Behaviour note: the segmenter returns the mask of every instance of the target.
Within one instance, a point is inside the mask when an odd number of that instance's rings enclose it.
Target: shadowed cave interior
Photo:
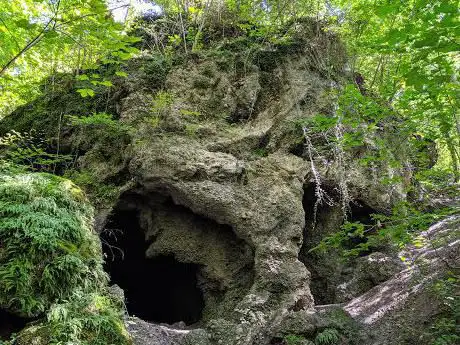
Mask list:
[[[315,192],[315,183],[309,183],[304,188],[303,206],[305,213],[305,219],[304,240],[299,257],[300,261],[303,262],[311,274],[311,281],[310,288],[315,300],[315,305],[324,305],[336,303],[335,296],[335,287],[342,279],[347,280],[351,278],[347,275],[351,272],[343,272],[344,267],[337,262],[337,260],[333,260],[330,253],[309,252],[310,249],[314,247],[326,236],[339,231],[341,226],[345,221],[340,203],[337,200],[337,193],[332,187],[322,186],[331,199],[337,204],[333,205],[324,202],[317,207],[316,217],[314,209],[317,198]],[[347,217],[349,222],[359,222],[365,225],[371,225],[374,223],[370,215],[379,212],[359,200],[354,200],[349,206]],[[349,249],[356,247],[359,243],[366,242],[367,238],[351,238],[347,243],[343,243],[344,248]],[[360,256],[368,255],[376,249],[371,247],[369,250],[361,253]],[[313,227],[313,220],[316,219],[316,223]]]
[[[106,270],[110,275],[112,284],[116,284],[124,290],[127,308],[130,315],[136,316],[146,321],[171,324],[182,321],[188,325],[196,323],[201,319],[204,303],[203,294],[197,285],[197,275],[200,269],[199,265],[178,262],[173,256],[161,256],[154,258],[146,258],[145,252],[150,244],[146,242],[144,233],[139,224],[139,215],[137,210],[116,209],[109,221],[104,232],[101,236],[106,257]]]
[[[28,323],[32,321],[31,319],[23,318],[12,314],[0,309],[0,344],[2,340],[8,340],[12,334],[16,333],[23,329],[26,325]]]

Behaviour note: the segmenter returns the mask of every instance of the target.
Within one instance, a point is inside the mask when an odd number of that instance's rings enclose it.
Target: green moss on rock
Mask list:
[[[48,344],[63,343],[100,345],[105,344],[129,344],[129,339],[122,321],[122,305],[106,291],[108,279],[102,267],[103,261],[100,241],[93,229],[93,211],[82,191],[70,181],[53,175],[34,173],[11,174],[5,173],[0,176],[0,308],[23,317],[44,317],[21,332],[18,337],[16,344]]]
[[[120,312],[120,307],[115,299],[106,294],[96,293],[87,294],[80,291],[74,294],[70,300],[57,304],[53,305],[47,315],[47,320],[24,329],[17,337],[16,342],[17,345],[23,345],[38,344],[36,345],[55,344],[96,345],[126,345],[131,343],[129,335],[126,330]]]
[[[21,316],[32,317],[42,314],[55,300],[65,298],[77,287],[84,287],[88,289],[94,289],[106,283],[106,276],[103,270],[100,244],[97,237],[92,230],[92,209],[87,203],[82,192],[72,182],[51,175],[39,174],[21,174],[13,176],[0,176],[0,307]]]

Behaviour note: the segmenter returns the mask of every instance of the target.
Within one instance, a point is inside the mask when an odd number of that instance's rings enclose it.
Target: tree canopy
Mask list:
[[[114,21],[111,15],[111,11],[103,0],[51,0],[47,1],[27,0],[2,0],[0,4],[2,11],[0,15],[0,113],[4,115],[12,110],[17,106],[31,100],[40,93],[39,85],[44,78],[50,78],[49,85],[53,86],[53,77],[58,73],[76,71],[94,66],[96,63],[109,62],[114,63],[127,58],[132,50],[129,45],[133,39],[125,34],[123,25]]]
[[[450,204],[425,203],[425,196],[438,191],[448,201],[460,183],[460,8],[458,0],[55,0],[0,0],[0,229],[0,308],[24,317],[43,318],[25,333],[24,345],[37,336],[38,329],[49,343],[102,344],[131,344],[123,324],[123,305],[109,289],[98,236],[93,231],[93,207],[106,211],[114,207],[116,200],[138,180],[130,171],[135,149],[150,159],[147,140],[159,138],[175,148],[178,132],[193,150],[204,143],[198,140],[209,134],[213,149],[222,145],[210,133],[221,131],[239,140],[237,151],[248,151],[248,171],[239,170],[239,152],[232,157],[237,163],[215,179],[222,180],[232,175],[244,187],[252,176],[252,163],[262,161],[271,154],[282,152],[295,162],[300,158],[309,163],[309,175],[313,191],[311,216],[314,230],[319,205],[337,208],[343,217],[335,232],[325,234],[308,253],[334,248],[344,260],[357,257],[384,243],[403,247],[412,241],[417,248],[417,233],[453,212]],[[289,144],[270,152],[271,128],[259,139],[257,135],[238,138],[236,131],[245,132],[258,102],[284,107],[276,98],[288,80],[275,76],[291,55],[311,54],[301,68],[322,82],[308,86],[321,89],[312,98],[328,98],[314,109],[303,98],[291,107],[298,117],[287,115],[279,121],[290,135],[274,134]],[[354,201],[348,188],[349,161],[369,175],[370,183],[396,190],[399,196],[366,218],[366,224],[348,219]],[[439,344],[454,344],[458,339],[454,312],[445,316],[448,327],[440,327]],[[330,187],[323,186],[322,165],[334,175]],[[326,329],[316,337],[338,341],[338,334]],[[208,173],[197,164],[190,180]],[[216,113],[217,120],[206,128],[199,125]],[[446,300],[458,302],[448,288]],[[255,142],[256,148],[243,146],[243,141]],[[226,156],[230,151],[218,148],[217,153]],[[151,146],[162,154],[165,146]],[[458,283],[458,274],[452,274],[454,285]],[[31,123],[42,132],[30,131]],[[301,245],[300,237],[289,245]],[[296,337],[282,344],[297,343]],[[175,83],[176,89],[168,88],[168,82]],[[234,104],[226,104],[227,93]],[[186,153],[181,152],[179,161],[185,160]],[[306,193],[304,184],[297,194]],[[254,70],[257,80],[249,79]],[[220,87],[225,91],[212,93]]]
[[[44,78],[49,78],[48,87],[53,87],[53,79],[59,72],[73,72],[77,76],[80,71],[102,63],[120,64],[138,51],[129,45],[137,40],[126,33],[135,27],[132,14],[136,8],[147,8],[148,12],[141,14],[155,19],[160,15],[167,19],[169,45],[183,45],[185,53],[200,49],[205,39],[203,31],[212,27],[221,31],[222,36],[231,35],[231,27],[247,31],[250,35],[263,38],[286,23],[310,16],[326,24],[328,29],[338,32],[348,47],[350,71],[360,74],[366,93],[375,94],[404,116],[413,133],[437,142],[443,157],[442,162],[444,167],[449,165],[457,180],[460,178],[460,148],[459,81],[459,5],[457,0],[426,1],[422,0],[378,1],[357,0],[351,1],[334,0],[330,1],[297,0],[293,1],[265,0],[159,0],[112,1],[108,4],[103,0],[2,0],[0,18],[0,117],[40,94]],[[126,8],[128,20],[122,23],[113,21],[113,11]],[[93,96],[89,87],[80,91],[81,96]]]

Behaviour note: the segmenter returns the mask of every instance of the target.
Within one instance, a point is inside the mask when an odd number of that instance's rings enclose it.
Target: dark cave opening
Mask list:
[[[110,275],[112,284],[116,284],[124,290],[127,308],[130,315],[134,315],[146,321],[171,324],[182,321],[188,325],[194,324],[200,321],[204,305],[203,293],[197,285],[197,276],[200,268],[197,264],[180,263],[171,256],[162,256],[154,258],[147,258],[145,253],[149,245],[146,241],[144,233],[139,223],[139,212],[132,209],[116,209],[101,236],[106,257],[106,270]]]
[[[33,320],[14,315],[3,310],[0,310],[0,340],[8,340],[12,334],[16,333],[23,329],[28,323]]]
[[[337,193],[333,188],[322,186],[331,202],[324,202],[317,205],[316,215],[315,212],[315,205],[317,201],[317,197],[315,191],[315,184],[311,183],[306,186],[304,190],[303,205],[306,222],[304,234],[306,238],[305,245],[317,244],[324,236],[340,230],[340,226],[346,221],[351,222],[358,222],[367,226],[371,226],[375,223],[371,215],[378,212],[359,199],[354,200],[349,204],[346,217],[344,216],[340,203],[337,199]],[[320,229],[324,224],[331,221],[331,215],[335,215],[336,221],[335,228],[329,229]],[[355,243],[349,244],[352,246],[366,240],[367,239],[363,238]],[[325,234],[325,230],[330,230]],[[316,224],[312,223],[316,220]]]
[[[337,302],[335,292],[338,285],[350,279],[353,271],[353,267],[351,263],[345,264],[342,257],[338,254],[337,250],[332,249],[325,253],[316,251],[310,252],[311,249],[318,245],[323,238],[339,231],[346,220],[350,222],[359,222],[367,226],[371,226],[375,223],[370,214],[378,212],[360,200],[355,200],[351,202],[347,213],[347,217],[345,217],[335,189],[329,186],[324,185],[323,188],[334,203],[323,203],[318,206],[315,215],[315,204],[317,200],[314,183],[310,183],[304,187],[303,207],[305,212],[304,242],[299,255],[299,260],[304,263],[311,274],[311,282],[310,287],[316,303],[318,305],[332,304]],[[367,237],[356,237],[350,236],[350,239],[342,243],[342,247],[349,250],[355,248],[361,243],[367,242]],[[360,256],[366,256],[373,252],[377,248],[371,248],[360,253]],[[316,221],[314,225],[314,218]]]

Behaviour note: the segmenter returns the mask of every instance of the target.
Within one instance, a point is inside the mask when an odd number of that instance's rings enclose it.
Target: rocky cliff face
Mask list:
[[[124,290],[128,311],[143,319],[130,318],[127,322],[137,344],[219,344],[224,345],[281,344],[285,335],[294,334],[311,337],[328,327],[340,329],[342,343],[357,343],[351,332],[363,329],[378,338],[363,343],[386,344],[381,332],[401,316],[380,304],[391,304],[378,296],[394,299],[385,290],[419,297],[418,290],[395,284],[400,279],[408,279],[411,271],[387,254],[373,253],[360,259],[354,270],[343,266],[336,258],[308,252],[326,235],[338,230],[347,216],[336,196],[343,187],[345,170],[347,199],[354,200],[351,218],[365,222],[373,212],[386,212],[395,201],[405,198],[401,182],[388,187],[378,181],[386,175],[407,177],[407,173],[384,164],[373,170],[352,160],[373,147],[371,138],[343,162],[334,161],[325,151],[312,157],[299,123],[319,113],[332,114],[337,103],[333,94],[349,80],[343,48],[334,36],[322,31],[317,24],[308,22],[291,28],[293,40],[284,44],[268,44],[247,49],[245,38],[218,43],[212,49],[192,54],[182,61],[169,63],[162,57],[148,53],[128,66],[129,77],[117,82],[115,89],[84,109],[112,112],[119,124],[112,136],[105,134],[106,128],[95,125],[82,132],[68,128],[59,133],[61,148],[78,155],[76,175],[90,174],[100,186],[108,186],[116,192],[101,195],[94,185],[87,187],[88,193],[94,194],[98,211],[98,227],[104,245],[108,269],[113,281]],[[53,128],[53,118],[63,113],[77,115],[72,103],[59,90],[20,110],[4,121],[4,127],[31,109],[48,109],[47,117],[16,126]],[[318,175],[332,198],[330,202],[317,205]],[[396,148],[405,147],[407,138],[388,130]],[[312,146],[317,147],[324,144],[318,139]],[[331,307],[318,307],[318,304],[336,304]],[[400,318],[410,318],[415,314],[409,313]]]

